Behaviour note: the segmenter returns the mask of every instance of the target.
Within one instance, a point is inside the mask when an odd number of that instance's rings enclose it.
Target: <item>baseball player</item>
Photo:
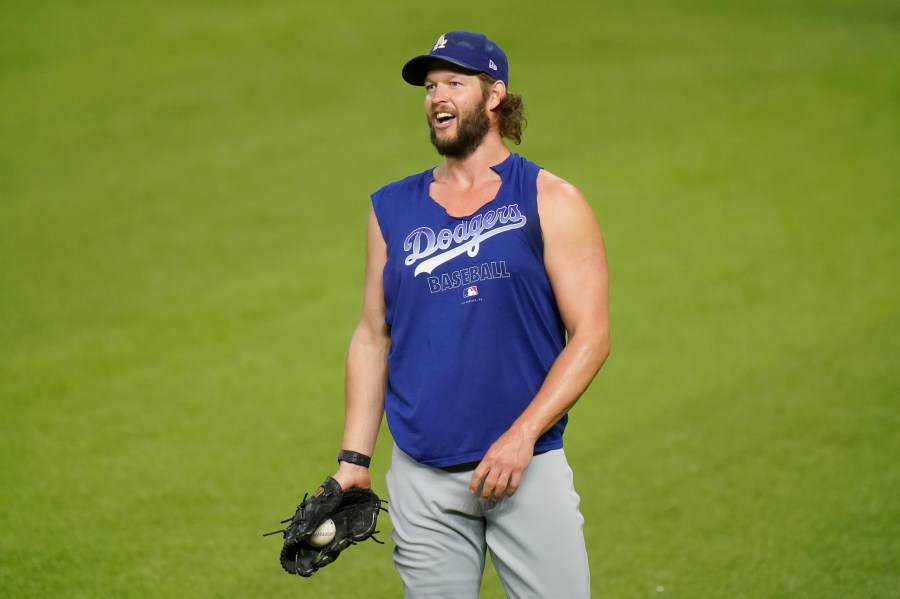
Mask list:
[[[441,35],[428,53],[409,60],[401,70],[406,83],[422,87],[431,141],[443,159],[436,167],[387,185],[374,193],[367,231],[367,251],[362,316],[349,345],[346,375],[346,414],[336,479],[343,488],[370,488],[368,467],[384,413],[394,441],[387,481],[397,569],[407,598],[474,598],[479,594],[487,550],[509,597],[577,598],[590,596],[590,579],[579,502],[562,444],[568,413],[601,368],[609,353],[608,280],[604,243],[592,209],[577,188],[506,148],[504,138],[519,144],[524,123],[521,97],[509,92],[509,66],[502,48],[480,34],[456,30]]]

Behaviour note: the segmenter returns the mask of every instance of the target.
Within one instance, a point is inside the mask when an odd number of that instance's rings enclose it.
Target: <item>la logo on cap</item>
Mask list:
[[[447,40],[445,36],[446,35],[441,35],[439,39],[437,41],[432,49],[432,52],[438,49],[446,48]]]

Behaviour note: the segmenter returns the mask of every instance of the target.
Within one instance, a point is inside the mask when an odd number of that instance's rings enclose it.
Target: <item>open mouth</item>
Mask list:
[[[448,112],[442,112],[437,112],[434,116],[434,120],[437,126],[441,128],[448,125],[455,119],[454,115]]]

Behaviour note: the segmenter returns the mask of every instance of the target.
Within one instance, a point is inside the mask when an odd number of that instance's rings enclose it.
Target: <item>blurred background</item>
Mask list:
[[[360,309],[365,225],[372,190],[440,161],[428,142],[420,89],[402,83],[399,67],[450,29],[486,31],[511,57],[510,89],[524,96],[530,123],[518,152],[577,185],[591,201],[606,238],[612,281],[613,354],[573,412],[566,443],[586,521],[595,597],[895,597],[900,595],[900,373],[900,288],[896,265],[900,250],[900,5],[891,0],[663,0],[609,1],[404,3],[260,1],[6,1],[0,11],[0,597],[401,597],[388,545],[361,544],[309,580],[287,576],[278,565],[279,538],[262,538],[333,470],[343,420],[343,357]],[[383,493],[390,437],[384,429],[373,468],[376,491]],[[487,573],[483,597],[503,596],[494,574]],[[382,539],[388,540],[391,520],[382,517]]]

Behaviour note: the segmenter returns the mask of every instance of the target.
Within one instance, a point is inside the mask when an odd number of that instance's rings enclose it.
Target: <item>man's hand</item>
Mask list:
[[[367,489],[371,489],[371,483],[369,469],[364,467],[346,462],[340,462],[338,470],[332,477],[339,483],[342,489],[346,490],[352,488]]]
[[[482,498],[488,501],[499,501],[503,496],[510,497],[518,490],[523,475],[533,456],[536,439],[527,435],[523,431],[510,429],[499,438],[491,447],[474,472],[470,482],[469,491],[476,495],[480,490]]]

